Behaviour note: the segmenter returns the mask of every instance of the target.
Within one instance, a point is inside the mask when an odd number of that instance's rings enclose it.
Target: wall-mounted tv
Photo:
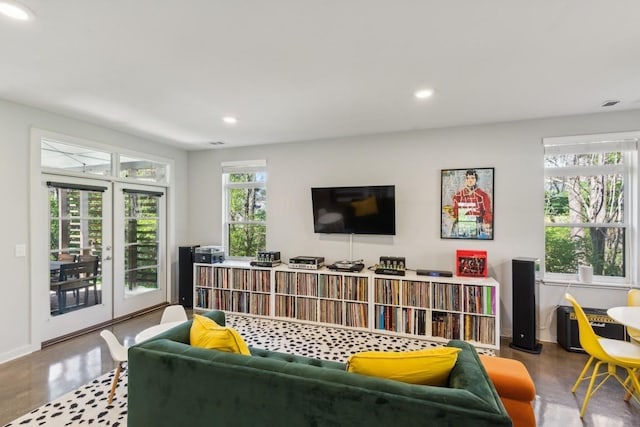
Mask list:
[[[313,207],[314,232],[321,233],[363,234],[382,235],[395,235],[395,186],[391,185],[377,186],[340,187],[311,188],[312,203]]]

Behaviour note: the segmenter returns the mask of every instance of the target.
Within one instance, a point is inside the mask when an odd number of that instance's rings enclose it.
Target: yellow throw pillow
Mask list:
[[[251,355],[248,346],[238,332],[234,328],[220,326],[214,321],[204,316],[193,314],[193,322],[190,331],[190,342],[192,346],[217,350],[247,355]]]
[[[390,352],[374,351],[357,353],[347,358],[347,371],[365,375],[385,378],[408,383],[415,384],[441,386],[447,385],[449,374],[455,364],[460,348],[450,347],[439,347],[435,348],[405,352]]]

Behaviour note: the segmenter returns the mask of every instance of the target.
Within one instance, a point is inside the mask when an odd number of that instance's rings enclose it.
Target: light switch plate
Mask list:
[[[18,257],[25,257],[26,255],[26,244],[17,244],[15,247],[15,256]]]

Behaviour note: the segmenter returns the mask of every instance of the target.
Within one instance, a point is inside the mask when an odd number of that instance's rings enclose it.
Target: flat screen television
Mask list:
[[[314,233],[370,234],[375,235],[395,235],[395,186],[391,185],[377,186],[337,187],[311,188],[313,210],[314,228]]]

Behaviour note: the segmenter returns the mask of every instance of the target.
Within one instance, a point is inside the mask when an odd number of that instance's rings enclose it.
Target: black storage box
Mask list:
[[[581,346],[580,347],[578,325],[573,308],[570,306],[559,306],[557,309],[557,339],[559,344],[568,351],[585,353]],[[595,333],[600,336],[606,338],[622,340],[628,340],[625,327],[621,324],[617,323],[607,315],[606,309],[584,308],[583,309]]]

